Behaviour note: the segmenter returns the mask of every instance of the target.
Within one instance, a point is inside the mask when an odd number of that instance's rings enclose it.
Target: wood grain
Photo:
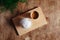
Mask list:
[[[48,22],[49,22],[48,25],[45,26],[41,28],[39,28],[26,34],[22,36],[17,36],[14,29],[12,25],[11,24],[10,26],[9,19],[15,15],[16,14],[10,14],[10,12],[6,12],[8,11],[1,13],[0,11],[0,40],[24,40],[27,36],[30,37],[31,40],[60,40],[60,0],[28,0],[27,4],[21,5],[24,6],[19,8],[23,10],[21,11],[25,11],[30,9],[36,6],[40,6],[42,9],[45,15]]]

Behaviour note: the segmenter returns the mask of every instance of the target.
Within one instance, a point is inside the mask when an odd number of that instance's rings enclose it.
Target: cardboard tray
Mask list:
[[[32,21],[32,25],[31,28],[25,29],[20,25],[19,26],[19,22],[18,24],[19,20],[24,16],[20,16],[20,15],[12,19],[14,24],[17,31],[20,36],[27,33],[40,27],[42,27],[42,26],[47,24],[46,18],[45,17],[40,7],[33,9],[29,11],[28,12],[28,13],[32,13],[33,11],[37,11],[39,15],[37,19],[29,19]]]

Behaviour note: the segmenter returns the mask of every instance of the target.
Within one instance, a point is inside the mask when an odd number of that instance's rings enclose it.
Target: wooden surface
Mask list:
[[[28,37],[32,40],[60,40],[60,0],[28,0],[28,3],[26,4],[21,4],[22,7],[19,9],[22,9],[22,11],[25,11],[36,6],[40,6],[42,9],[45,15],[48,22],[49,22],[48,25],[43,26],[45,27],[39,28],[28,33],[22,36],[17,36],[14,29],[12,25],[10,25],[9,20],[11,17],[15,15],[16,14],[10,14],[9,11],[8,11],[1,13],[0,11],[0,40],[23,40],[27,37]]]
[[[32,23],[31,27],[27,29],[23,28],[20,24],[19,26],[19,23],[23,16],[24,19],[24,16],[20,15],[15,17],[12,19],[15,27],[20,37],[21,36],[25,34],[34,30],[43,26],[47,24],[46,18],[42,11],[40,7],[37,8],[33,9],[29,11],[26,13],[24,14],[29,14],[30,12],[30,14],[34,12],[35,10],[37,12],[39,16],[38,17],[37,19],[33,19],[31,18],[29,19]]]

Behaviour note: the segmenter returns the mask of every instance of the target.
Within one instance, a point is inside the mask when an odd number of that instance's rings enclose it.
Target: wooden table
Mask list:
[[[43,26],[45,27],[39,28],[28,33],[22,36],[17,36],[14,29],[12,25],[10,25],[9,21],[10,23],[9,19],[16,14],[11,15],[13,14],[11,14],[7,11],[3,13],[0,14],[0,40],[23,40],[27,37],[28,37],[32,40],[60,40],[60,0],[28,0],[28,3],[21,6],[24,6],[22,7],[22,11],[25,11],[32,8],[36,6],[40,6],[42,9],[45,15],[48,22],[49,22],[48,25]]]

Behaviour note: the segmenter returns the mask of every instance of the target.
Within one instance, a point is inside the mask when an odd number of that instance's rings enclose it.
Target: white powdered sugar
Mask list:
[[[28,18],[23,18],[20,22],[25,29],[27,29],[31,27],[32,23],[30,19]]]

